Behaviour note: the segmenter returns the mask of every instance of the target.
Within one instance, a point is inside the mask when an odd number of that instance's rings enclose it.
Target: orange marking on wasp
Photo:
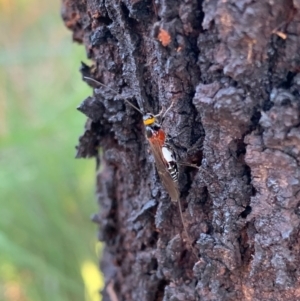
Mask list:
[[[158,141],[161,147],[165,144],[165,140],[166,136],[164,131],[161,129],[157,130],[159,131],[154,132],[152,137],[148,138],[149,141],[153,143],[154,141]]]
[[[180,201],[180,193],[178,185],[178,178],[179,174],[178,169],[178,164],[176,160],[176,156],[174,150],[167,144],[166,139],[166,135],[162,128],[161,129],[161,124],[157,122],[157,118],[162,115],[162,110],[159,114],[155,115],[151,113],[144,113],[138,108],[129,101],[125,99],[126,104],[127,103],[140,113],[143,117],[143,122],[145,129],[146,134],[146,138],[148,141],[155,159],[157,170],[163,185],[168,192],[171,198],[172,202],[177,202],[179,210],[180,216],[184,231],[187,237],[188,243],[192,249],[195,256],[198,257],[198,256],[193,247],[192,242],[187,230],[182,213],[182,209]],[[89,77],[84,77],[84,79],[91,80],[99,85],[110,89],[119,95],[119,93],[94,79]],[[173,101],[168,109],[164,112],[163,117],[164,118],[166,114],[171,108],[173,105]]]

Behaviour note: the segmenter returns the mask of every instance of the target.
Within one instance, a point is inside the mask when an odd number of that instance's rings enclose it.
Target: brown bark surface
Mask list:
[[[63,0],[62,13],[66,26],[73,31],[73,39],[84,44],[89,58],[94,60],[93,66],[82,65],[82,75],[90,76],[120,92],[120,96],[106,88],[94,86],[94,94],[83,101],[79,108],[88,118],[84,135],[79,140],[78,157],[95,156],[100,163],[97,179],[97,194],[100,210],[93,220],[100,224],[99,239],[106,244],[101,266],[106,278],[106,287],[103,300],[183,301],[202,300],[300,300],[300,247],[299,243],[300,213],[300,0],[234,0],[188,1],[108,0]],[[182,166],[180,170],[181,203],[188,231],[198,255],[196,259],[186,240],[177,207],[172,204],[159,179],[144,133],[141,115],[125,103],[124,99],[130,100],[142,110],[157,113],[175,100],[174,106],[163,123],[164,130],[170,135],[180,161],[201,165],[200,170]]]

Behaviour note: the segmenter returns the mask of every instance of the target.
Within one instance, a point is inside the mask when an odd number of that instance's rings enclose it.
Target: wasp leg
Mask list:
[[[200,167],[195,164],[190,163],[186,162],[177,162],[177,164],[183,166],[191,167],[201,170],[199,169],[204,169]]]
[[[210,173],[205,169],[201,166],[198,166],[195,164],[190,163],[186,162],[177,162],[178,165],[183,166],[191,167],[197,169],[205,174],[211,179],[213,180],[214,179],[212,174]]]

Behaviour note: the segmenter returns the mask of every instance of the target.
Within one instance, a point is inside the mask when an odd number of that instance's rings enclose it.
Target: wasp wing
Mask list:
[[[172,201],[175,202],[179,201],[180,194],[178,186],[178,181],[174,182],[167,168],[167,166],[164,157],[163,159],[162,149],[162,145],[160,145],[159,141],[153,140],[152,141],[148,140],[153,154],[155,159],[156,167],[163,185],[169,194],[171,198]]]

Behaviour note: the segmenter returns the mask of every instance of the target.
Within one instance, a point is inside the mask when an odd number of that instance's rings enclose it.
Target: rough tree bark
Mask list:
[[[165,0],[158,1],[142,0],[63,0],[62,13],[66,26],[73,31],[73,40],[85,44],[88,56],[94,61],[93,66],[82,65],[82,74],[96,79],[120,92],[121,96],[106,88],[95,88],[93,96],[87,97],[79,108],[88,118],[84,135],[79,140],[78,157],[100,157],[100,169],[97,175],[97,193],[100,211],[93,219],[100,224],[99,239],[106,244],[101,264],[107,284],[103,300],[261,300],[300,300],[300,248],[299,244],[300,214],[300,73],[300,0],[235,0],[187,1]],[[145,111],[157,113],[175,100],[175,104],[162,126],[171,137],[180,160],[201,165],[199,170],[182,166],[180,173],[181,203],[189,234],[199,255],[195,259],[184,234],[177,207],[171,203],[160,182],[145,138],[140,114],[124,103],[125,97]],[[99,145],[102,151],[98,154]]]

